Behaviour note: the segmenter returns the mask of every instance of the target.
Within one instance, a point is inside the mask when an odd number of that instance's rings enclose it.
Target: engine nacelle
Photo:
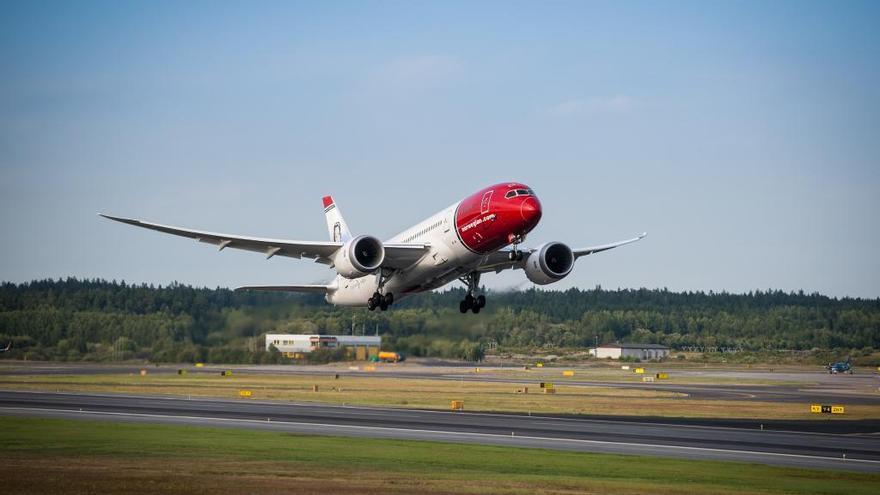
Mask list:
[[[574,264],[574,256],[572,250],[566,245],[560,242],[548,242],[540,246],[528,256],[525,262],[524,270],[528,279],[535,284],[544,285],[559,281],[570,273]]]
[[[371,236],[361,235],[347,241],[336,254],[334,260],[334,265],[337,272],[344,277],[351,279],[362,277],[376,271],[383,263],[385,254],[384,247],[380,240]]]

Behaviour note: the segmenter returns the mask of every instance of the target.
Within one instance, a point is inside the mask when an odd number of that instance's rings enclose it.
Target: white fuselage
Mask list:
[[[409,268],[397,272],[384,283],[384,291],[394,293],[397,300],[412,294],[439,287],[464,275],[478,266],[484,257],[471,251],[461,243],[455,230],[455,214],[458,202],[433,215],[386,241],[390,243],[413,243],[426,244],[431,247],[422,258]],[[367,306],[367,301],[378,288],[379,278],[377,274],[370,274],[359,278],[350,279],[337,275],[331,289],[326,296],[326,300],[333,304],[347,306]]]

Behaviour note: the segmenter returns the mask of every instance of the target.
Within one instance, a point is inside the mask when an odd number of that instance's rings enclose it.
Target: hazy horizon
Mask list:
[[[14,282],[71,276],[167,285],[173,281],[205,287],[319,282],[334,275],[324,265],[215,247],[102,219],[99,212],[224,233],[307,240],[327,239],[320,196],[332,193],[352,230],[387,238],[486,185],[515,179],[534,188],[543,205],[543,219],[524,245],[556,240],[580,248],[649,233],[638,243],[580,259],[569,277],[547,289],[640,288],[741,293],[767,289],[875,299],[880,296],[880,232],[876,218],[880,205],[880,5],[874,2],[739,2],[735,3],[495,2],[293,4],[286,2],[218,3],[11,2],[0,23],[0,212],[0,280]],[[530,287],[522,271],[483,276],[483,284],[497,289]]]

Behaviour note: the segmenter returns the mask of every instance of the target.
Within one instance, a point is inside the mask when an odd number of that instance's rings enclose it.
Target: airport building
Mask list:
[[[270,350],[273,345],[287,358],[301,358],[303,354],[309,353],[318,349],[328,349],[347,348],[352,359],[365,360],[378,355],[381,344],[381,336],[326,335],[312,334],[266,334],[266,351]]]
[[[591,350],[591,354],[598,358],[605,358],[618,359],[623,358],[654,359],[662,359],[668,357],[670,350],[668,347],[657,344],[631,344],[612,343],[605,344]]]

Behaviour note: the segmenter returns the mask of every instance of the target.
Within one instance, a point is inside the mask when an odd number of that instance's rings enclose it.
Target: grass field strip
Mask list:
[[[189,420],[210,421],[222,424],[246,424],[259,425],[263,429],[270,424],[273,428],[294,427],[341,429],[352,431],[379,431],[434,435],[439,437],[448,436],[464,439],[486,439],[503,440],[508,443],[518,440],[529,440],[545,442],[562,442],[570,444],[587,445],[620,446],[640,448],[649,447],[659,450],[686,452],[698,452],[747,455],[752,457],[791,458],[828,461],[844,465],[854,463],[870,467],[872,472],[880,472],[880,461],[867,459],[849,458],[743,450],[627,442],[619,442],[549,437],[523,436],[468,432],[348,425],[302,422],[272,421],[268,417],[267,421],[257,420],[200,416],[91,411],[78,409],[10,407],[0,406],[0,411],[17,411],[29,413],[41,413],[69,418],[65,415],[84,415],[131,418],[175,420]],[[517,442],[516,446],[535,447]],[[322,434],[333,436],[333,431]],[[553,448],[543,446],[539,448]]]

